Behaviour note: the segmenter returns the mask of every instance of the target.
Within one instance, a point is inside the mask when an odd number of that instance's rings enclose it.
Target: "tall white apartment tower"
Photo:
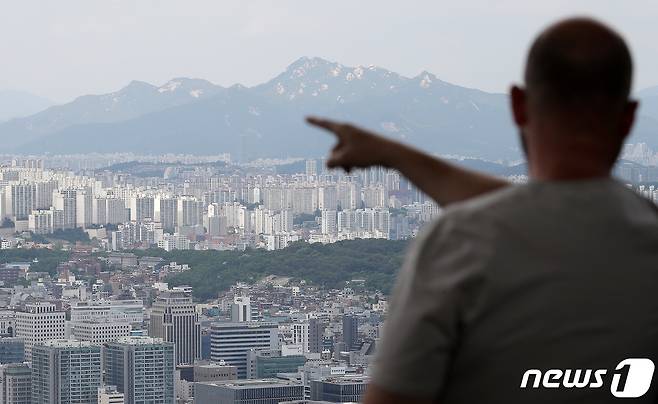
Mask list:
[[[62,227],[65,229],[71,229],[76,227],[77,221],[77,208],[76,210],[77,202],[77,191],[73,189],[65,189],[53,192],[53,207],[57,210],[63,211],[63,220]]]
[[[36,183],[36,209],[49,209],[52,205],[52,196],[53,192],[57,190],[58,186],[57,181],[44,181]]]
[[[323,210],[321,220],[322,225],[321,228],[323,234],[335,234],[337,231],[337,212],[334,210]]]
[[[27,220],[29,215],[36,206],[36,185],[33,183],[18,182],[8,185],[6,188],[6,203],[7,213],[17,220]]]
[[[27,305],[24,311],[20,311],[16,313],[15,324],[15,336],[23,338],[25,345],[25,361],[32,361],[32,348],[36,345],[41,344],[49,340],[65,338],[65,312],[59,311],[53,303],[44,302]]]
[[[297,323],[292,323],[292,340],[293,344],[302,346],[303,352],[307,353],[310,352],[309,339],[309,322],[301,322]]]
[[[323,186],[318,189],[318,208],[321,210],[336,210],[338,205],[337,190],[336,186]]]
[[[146,219],[152,219],[153,221],[155,215],[154,198],[149,196],[134,196],[129,199],[130,219],[138,222],[142,222]]]
[[[309,176],[317,176],[318,172],[317,167],[318,169],[317,160],[311,159],[310,159],[305,161],[306,175]]]
[[[203,223],[203,202],[192,196],[181,196],[178,198],[177,215],[177,221],[179,226],[195,226]]]
[[[173,232],[178,224],[178,202],[177,198],[169,197],[157,197],[154,201],[155,221],[159,221],[165,231]]]
[[[92,224],[93,218],[93,195],[90,189],[84,190],[77,190],[75,195],[76,201],[75,205],[76,207],[76,226],[85,228]]]
[[[250,298],[246,296],[234,296],[234,302],[231,307],[231,318],[232,322],[239,322],[250,321],[252,320]]]
[[[175,359],[176,365],[185,364],[193,364],[195,360],[201,358],[201,331],[199,318],[191,297],[183,291],[169,291],[161,293],[152,307],[149,329],[150,336],[162,339],[166,342],[172,342],[175,346]]]

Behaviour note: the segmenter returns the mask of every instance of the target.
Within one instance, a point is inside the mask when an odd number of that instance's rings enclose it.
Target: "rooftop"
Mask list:
[[[212,362],[202,363],[198,363],[193,366],[196,368],[214,369],[231,368],[236,368],[236,366],[225,363],[223,360],[219,363]]]
[[[253,328],[278,328],[277,324],[271,322],[249,321],[243,322],[219,322],[211,324],[211,328],[234,328],[238,329]]]
[[[361,384],[368,383],[370,380],[369,376],[361,376],[352,375],[348,376],[338,376],[340,377],[331,376],[320,380],[325,383],[338,384]]]
[[[25,375],[27,376],[31,374],[31,370],[29,366],[24,363],[14,363],[2,365],[3,371],[5,374],[18,375]]]
[[[50,340],[43,343],[43,345],[48,347],[63,348],[72,348],[91,347],[95,345],[88,341],[81,341],[73,339],[59,339],[55,340]]]
[[[301,384],[291,381],[271,378],[269,379],[245,380],[219,381],[199,382],[199,384],[209,385],[231,389],[241,389],[264,388],[278,387],[301,386]]]
[[[157,338],[146,336],[127,336],[118,338],[116,342],[123,344],[134,345],[142,345],[161,344],[164,342],[162,338]]]

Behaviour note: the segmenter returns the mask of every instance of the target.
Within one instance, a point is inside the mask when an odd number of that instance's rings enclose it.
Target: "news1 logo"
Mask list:
[[[565,388],[602,388],[605,384],[605,376],[609,369],[550,369],[543,372],[538,369],[529,369],[523,375],[520,388],[537,388],[541,387],[550,389]],[[638,398],[645,394],[650,388],[655,367],[652,360],[645,358],[629,358],[621,361],[612,372],[612,377],[610,388],[612,395],[619,398]]]

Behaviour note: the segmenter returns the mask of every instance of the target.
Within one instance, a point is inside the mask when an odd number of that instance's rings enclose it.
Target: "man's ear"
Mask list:
[[[520,87],[515,85],[510,88],[510,101],[513,118],[514,121],[518,127],[522,127],[526,125],[528,119],[527,112],[527,106],[526,95],[525,91]]]
[[[639,105],[639,101],[632,100],[627,102],[622,113],[620,132],[621,135],[625,138],[630,132],[634,123],[637,109]]]

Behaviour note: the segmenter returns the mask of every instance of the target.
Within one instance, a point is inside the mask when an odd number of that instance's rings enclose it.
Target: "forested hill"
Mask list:
[[[389,292],[396,274],[402,263],[408,242],[371,239],[339,242],[327,245],[317,244],[297,243],[283,250],[271,251],[258,250],[236,251],[194,251],[188,250],[167,252],[160,250],[135,251],[141,255],[161,256],[166,260],[190,265],[192,269],[167,279],[170,285],[192,285],[196,298],[205,299],[216,297],[218,292],[225,290],[238,281],[253,282],[269,274],[307,280],[322,287],[337,288],[344,286],[346,281],[354,279],[365,279],[367,288]]]

